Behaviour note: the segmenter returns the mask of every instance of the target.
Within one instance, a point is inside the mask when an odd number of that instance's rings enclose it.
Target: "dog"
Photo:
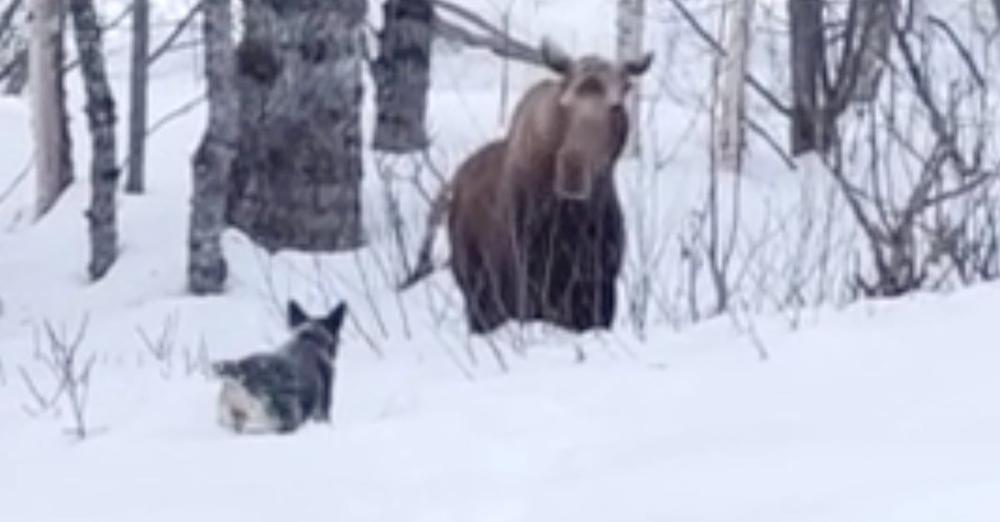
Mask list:
[[[329,422],[331,417],[332,392],[340,334],[347,311],[346,303],[341,302],[326,317],[314,318],[306,314],[297,302],[290,300],[287,306],[287,323],[292,332],[292,337],[274,352],[252,354],[241,359],[216,361],[212,365],[213,373],[223,381],[218,400],[218,420],[222,426],[237,433],[292,433],[309,419],[319,422]]]

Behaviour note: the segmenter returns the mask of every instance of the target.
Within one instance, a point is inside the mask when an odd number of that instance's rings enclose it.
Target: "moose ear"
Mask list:
[[[338,336],[341,328],[342,328],[344,319],[346,315],[347,307],[346,302],[342,302],[336,306],[333,311],[322,320],[322,324],[327,331],[334,336]]]
[[[642,57],[625,61],[623,65],[626,73],[630,76],[638,76],[644,74],[649,68],[653,60],[654,56],[652,52],[647,52]]]
[[[568,74],[571,68],[572,62],[570,55],[549,37],[544,37],[541,42],[540,51],[543,63],[552,70],[562,75]]]
[[[295,328],[307,321],[309,318],[298,303],[294,300],[289,300],[287,307],[287,316],[288,326],[291,328]]]

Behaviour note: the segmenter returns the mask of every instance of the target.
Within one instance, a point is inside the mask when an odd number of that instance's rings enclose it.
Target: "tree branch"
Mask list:
[[[679,11],[681,15],[701,38],[706,43],[718,54],[722,56],[726,56],[726,52],[723,46],[717,41],[712,36],[683,4],[680,0],[670,0],[671,4]],[[769,90],[751,73],[747,72],[746,77],[748,84],[776,110],[780,113],[790,118],[792,115],[792,109],[781,102],[779,98]]]
[[[147,67],[151,66],[160,58],[165,54],[181,35],[185,29],[189,26],[196,16],[201,10],[204,2],[199,0],[177,24],[165,40],[154,50],[150,53],[147,59]]]
[[[474,47],[486,48],[499,56],[537,65],[543,64],[540,51],[533,46],[518,40],[502,31],[475,13],[445,0],[433,0],[436,8],[433,24],[434,31],[441,37],[459,40],[467,45]],[[461,19],[483,30],[487,34],[479,35],[441,17],[440,11],[449,12]]]

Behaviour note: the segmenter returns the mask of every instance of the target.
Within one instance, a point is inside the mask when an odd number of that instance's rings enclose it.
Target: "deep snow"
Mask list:
[[[667,166],[655,173],[625,162],[618,180],[630,209],[630,262],[632,280],[644,265],[655,276],[662,315],[653,314],[644,339],[637,338],[623,309],[614,332],[578,338],[536,328],[503,331],[493,341],[511,370],[501,372],[488,342],[467,339],[450,276],[445,272],[400,297],[391,288],[400,275],[399,260],[382,206],[385,186],[370,155],[366,181],[366,216],[373,245],[359,252],[317,257],[288,254],[268,258],[235,232],[225,236],[232,274],[227,295],[197,300],[184,295],[184,251],[189,188],[189,159],[205,120],[202,106],[153,135],[149,148],[149,195],[120,199],[122,257],[104,282],[89,286],[84,279],[86,182],[77,183],[47,219],[30,223],[30,177],[0,207],[0,519],[15,521],[303,520],[524,521],[580,520],[993,522],[1000,519],[1000,354],[993,341],[1000,286],[987,285],[953,294],[804,311],[792,330],[786,314],[733,316],[678,328],[669,319],[678,303],[676,246],[647,239],[674,237],[702,200],[705,126],[689,103],[705,73],[690,45],[670,46],[673,66],[655,71],[644,133],[672,148],[648,153]],[[315,312],[341,298],[352,310],[336,384],[333,427],[313,425],[290,437],[235,437],[217,427],[213,407],[219,384],[203,376],[201,345],[210,358],[246,354],[282,340],[281,307],[288,296],[300,299]],[[436,57],[430,119],[434,159],[446,174],[473,147],[499,133],[499,63],[486,53],[444,51]],[[95,433],[79,443],[62,432],[71,423],[65,407],[36,417],[23,411],[32,401],[18,372],[21,367],[45,387],[45,369],[33,355],[35,333],[44,319],[73,330],[85,315],[90,319],[83,350],[97,357],[87,418]],[[553,32],[575,50],[610,50],[612,3],[595,0],[516,1],[514,28],[528,40]],[[789,173],[759,145],[742,191],[751,216],[770,209],[784,223],[810,200],[823,200],[824,186],[809,172]],[[158,66],[151,99],[153,119],[192,99],[202,89],[195,54],[183,51]],[[25,103],[0,97],[0,192],[12,182],[31,154]],[[406,179],[413,171],[408,160],[395,160],[395,184],[411,236],[422,233],[424,206]],[[143,346],[137,328],[155,336],[175,320],[173,351],[167,363],[157,362]],[[82,113],[74,119],[77,174],[84,181],[89,157]],[[795,248],[778,239],[767,251],[778,267]],[[514,93],[543,72],[514,66]],[[116,93],[126,93],[122,61],[114,68]],[[498,19],[494,2],[463,1]],[[80,109],[78,78],[70,77],[74,108]],[[664,251],[654,266],[636,251]],[[775,237],[797,234],[761,221]]]

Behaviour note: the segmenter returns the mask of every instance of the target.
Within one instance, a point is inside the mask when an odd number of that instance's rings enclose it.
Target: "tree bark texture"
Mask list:
[[[29,80],[32,96],[32,107],[35,154],[36,195],[35,210],[36,219],[43,217],[55,204],[64,191],[74,180],[71,156],[71,146],[66,107],[66,97],[61,66],[64,56],[63,38],[65,23],[65,14],[60,0],[34,0],[30,5],[32,10],[31,25]]]
[[[229,0],[206,0],[203,9],[203,36],[205,44],[205,70],[208,86],[208,126],[193,160],[193,190],[189,228],[188,255],[188,289],[196,295],[219,293],[224,289],[227,273],[227,266],[220,238],[226,226],[225,218],[228,175],[235,156],[238,133],[239,109],[235,75],[236,68],[232,40],[232,12]]]
[[[722,59],[718,124],[718,155],[720,168],[739,173],[742,163],[742,153],[745,143],[746,89],[746,76],[748,65],[750,46],[750,36],[755,0],[733,0],[730,4],[732,9],[728,17],[726,55]]]
[[[23,0],[9,0],[5,2],[0,0],[0,92],[7,95],[19,95],[22,91],[27,82],[28,58],[28,45],[24,33],[27,18],[25,14],[26,8]]]
[[[140,194],[145,191],[145,155],[147,112],[148,77],[149,29],[149,0],[133,0],[132,60],[131,67],[130,91],[129,139],[128,172],[125,189],[127,193]]]
[[[364,241],[361,218],[362,141],[360,115],[362,92],[362,26],[366,11],[367,0],[244,0],[244,36],[237,49],[237,87],[239,94],[240,118],[237,154],[233,165],[228,206],[228,222],[268,250],[332,251],[360,247]]]
[[[81,71],[85,86],[86,112],[92,146],[91,173],[91,204],[86,214],[88,219],[91,249],[91,257],[88,269],[89,276],[93,281],[102,278],[115,262],[118,252],[115,197],[119,172],[116,162],[116,144],[115,127],[116,121],[115,104],[106,73],[100,26],[93,0],[69,0],[78,50]]]
[[[642,55],[644,47],[644,34],[645,0],[618,0],[617,21],[617,56],[619,60],[626,60],[638,58]],[[623,152],[626,156],[637,157],[640,153],[640,136],[638,130],[641,117],[639,102],[639,78],[636,84],[628,94],[626,100],[626,110],[630,117],[630,125],[627,142]]]
[[[793,156],[812,151],[824,152],[829,144],[827,117],[823,112],[821,102],[820,81],[826,47],[823,36],[823,0],[789,0],[787,4],[788,8],[791,37],[790,47],[791,53],[790,59],[793,96],[791,138],[791,149]]]
[[[855,102],[868,103],[876,99],[888,58],[893,31],[894,17],[897,9],[896,0],[866,0],[872,4],[859,10],[860,37],[866,40],[860,44],[862,48],[857,80],[852,97]]]
[[[378,36],[380,46],[379,55],[371,68],[376,86],[376,126],[374,131],[373,146],[376,150],[399,153],[413,152],[425,149],[429,142],[425,126],[428,92],[430,85],[430,74],[433,9],[431,0],[386,0],[383,5],[384,25]]]

